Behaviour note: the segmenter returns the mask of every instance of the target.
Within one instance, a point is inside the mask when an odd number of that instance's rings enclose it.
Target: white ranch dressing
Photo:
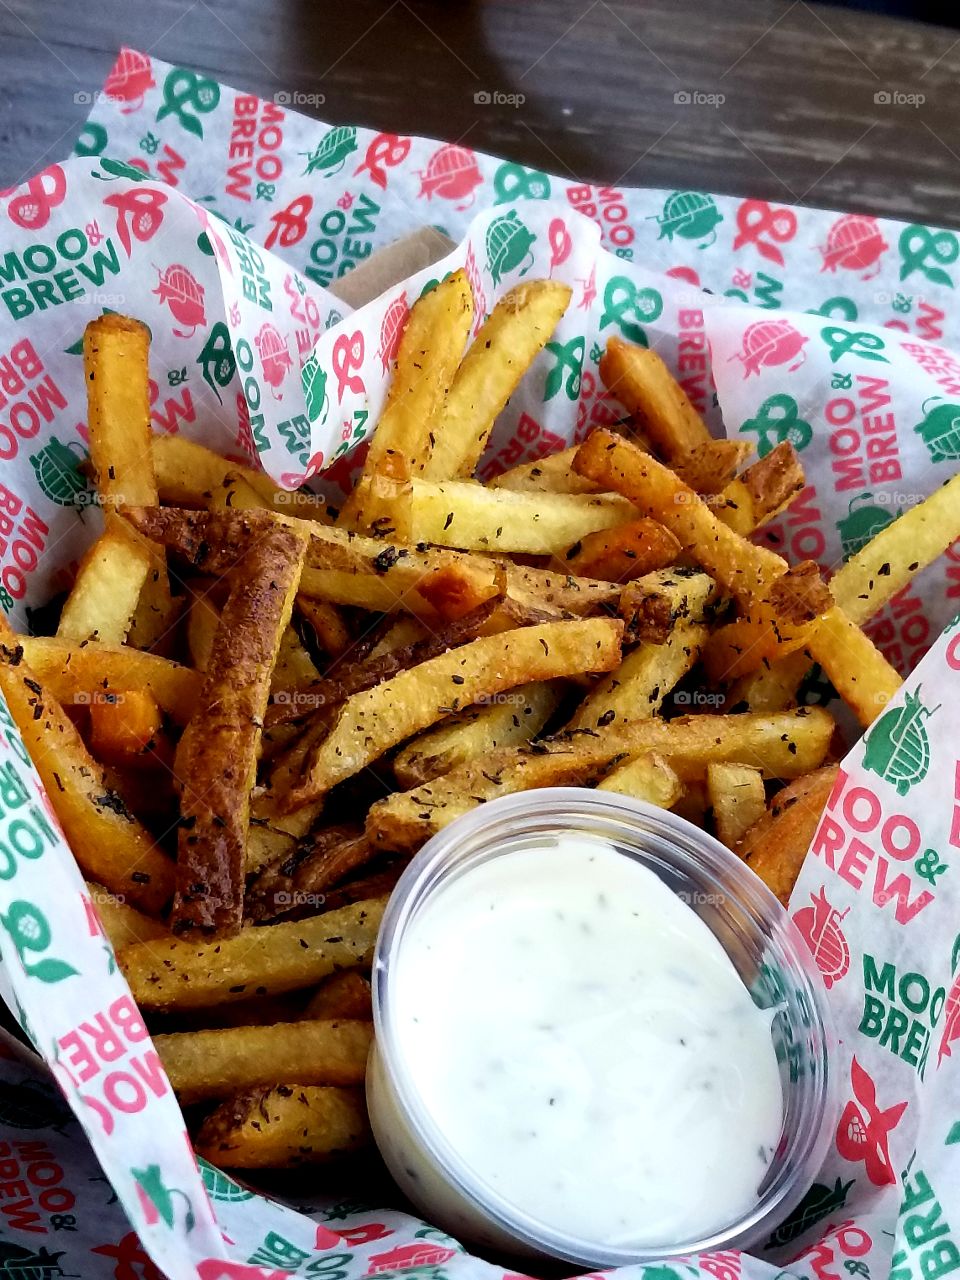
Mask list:
[[[768,1011],[758,1010],[718,940],[696,914],[649,870],[597,837],[570,835],[476,865],[439,889],[413,917],[394,960],[397,1049],[430,1116],[469,1170],[507,1202],[544,1226],[590,1243],[624,1247],[688,1242],[722,1228],[752,1209],[781,1133],[783,1100]]]

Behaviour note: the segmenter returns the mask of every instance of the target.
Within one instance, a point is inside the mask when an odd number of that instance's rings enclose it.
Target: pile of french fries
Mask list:
[[[407,859],[435,833],[489,798],[550,785],[590,785],[675,810],[715,834],[786,902],[836,774],[833,718],[825,708],[796,705],[802,677],[817,662],[865,726],[901,683],[861,626],[960,535],[960,476],[895,521],[825,582],[815,564],[792,565],[751,537],[804,488],[803,468],[789,443],[750,463],[743,442],[714,439],[656,353],[612,338],[601,363],[603,381],[625,411],[622,423],[482,484],[473,477],[495,420],[569,304],[570,290],[555,281],[526,282],[505,295],[468,345],[474,302],[465,273],[456,271],[415,304],[400,343],[388,398],[355,488],[339,513],[308,493],[277,490],[263,474],[176,436],[150,436],[147,330],[135,320],[108,314],[87,327],[84,345],[92,465],[104,512],[104,531],[83,559],[54,636],[18,636],[0,622],[0,688],[23,735],[191,1125],[197,1152],[226,1168],[278,1167],[361,1149],[369,1135],[360,1089],[371,1035],[369,966],[385,902]]]

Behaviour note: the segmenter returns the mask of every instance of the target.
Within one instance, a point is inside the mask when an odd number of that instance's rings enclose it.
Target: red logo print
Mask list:
[[[743,349],[729,359],[740,359],[744,366],[744,377],[759,373],[762,367],[783,365],[797,357],[789,367],[790,372],[796,370],[803,362],[805,354],[802,350],[808,339],[785,320],[761,321],[750,325],[743,334]]]
[[[384,166],[393,167],[403,162],[409,154],[411,139],[388,133],[380,133],[375,136],[368,146],[363,163],[355,170],[354,177],[369,171],[371,181],[382,190],[387,187],[387,177]]]
[[[22,193],[12,200],[8,208],[8,217],[16,226],[29,230],[39,230],[48,223],[52,210],[63,202],[66,192],[66,178],[60,165],[53,165],[31,178]],[[5,196],[10,194],[10,190],[0,193]]]
[[[382,321],[378,354],[384,374],[388,371],[394,360],[410,313],[410,308],[404,291],[389,306]]]
[[[452,144],[447,144],[439,148],[431,157],[425,171],[417,171],[422,183],[419,196],[430,199],[435,195],[452,200],[463,200],[461,204],[454,206],[460,211],[471,206],[475,199],[475,189],[483,180],[473,152],[468,149]]]
[[[862,279],[867,280],[877,275],[879,271],[878,259],[889,246],[884,241],[876,218],[862,215],[847,214],[840,217],[829,229],[826,245],[819,248],[823,258],[821,270],[835,272],[838,266],[863,272]]]
[[[806,942],[823,977],[824,985],[828,990],[848,972],[850,964],[850,949],[840,926],[849,909],[840,912],[830,904],[825,895],[825,891],[823,887],[810,897],[812,905],[798,910],[794,916],[794,922]]]
[[[112,194],[104,198],[103,204],[116,210],[116,234],[128,258],[131,256],[132,244],[131,236],[139,242],[144,243],[150,240],[162,224],[163,216],[161,211],[167,200],[167,195],[159,190],[137,186],[125,192]]]
[[[733,245],[735,251],[751,243],[764,258],[783,266],[785,258],[777,245],[789,242],[797,233],[797,222],[795,214],[787,208],[771,206],[768,202],[753,199],[742,202],[738,209],[736,221],[738,232]]]
[[[264,379],[270,386],[276,398],[281,398],[276,391],[282,383],[293,362],[285,340],[276,328],[271,323],[264,323],[254,339],[261,361]]]
[[[938,1051],[938,1068],[944,1057],[952,1057],[951,1044],[960,1037],[960,934],[958,934],[953,947],[951,961],[951,971],[955,977],[945,1004],[945,1018]]]
[[[130,114],[142,106],[144,96],[147,90],[155,86],[150,60],[146,55],[131,49],[123,49],[104,83],[104,94],[109,98],[117,100],[121,103],[120,110],[122,114]]]
[[[190,327],[189,332],[173,329],[175,335],[186,338],[192,337],[198,327],[206,323],[204,308],[204,290],[189,270],[178,264],[173,264],[164,271],[158,270],[158,287],[152,292],[159,297],[160,302],[168,305],[174,317],[179,323]]]
[[[889,1135],[899,1122],[908,1106],[906,1100],[883,1110],[878,1107],[875,1082],[854,1056],[851,1065],[851,1078],[854,1100],[848,1101],[841,1116],[836,1135],[836,1148],[841,1157],[853,1163],[863,1162],[868,1179],[876,1186],[895,1184],[897,1180],[889,1156]]]

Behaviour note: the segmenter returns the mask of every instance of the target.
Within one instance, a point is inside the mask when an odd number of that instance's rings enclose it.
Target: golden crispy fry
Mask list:
[[[662,644],[643,643],[627,655],[616,669],[599,682],[577,710],[567,728],[574,729],[616,728],[629,722],[651,718],[658,713],[664,698],[697,662],[708,633],[705,625],[693,623],[679,623]]]
[[[671,532],[654,520],[643,517],[608,531],[600,531],[587,535],[567,550],[561,558],[570,571],[580,575],[612,582],[625,582],[664,568],[673,563],[680,551],[679,542]]]
[[[187,615],[187,644],[191,660],[197,671],[205,672],[208,668],[215,638],[220,621],[220,613],[208,595],[197,595],[191,601]]]
[[[521,464],[488,481],[489,487],[510,489],[515,491],[541,493],[584,494],[599,492],[599,486],[574,472],[572,463],[577,451],[577,445],[537,460]]]
[[[762,772],[750,766],[727,762],[718,762],[708,765],[706,783],[717,838],[729,848],[734,849],[743,835],[766,812],[766,796]]]
[[[245,856],[245,869],[249,876],[268,864],[291,856],[322,813],[322,802],[318,801],[288,814],[280,814],[275,798],[269,790],[254,793],[251,802],[250,819]]]
[[[248,920],[261,922],[286,916],[296,911],[297,915],[313,914],[324,905],[326,891],[353,875],[372,859],[374,852],[361,829],[352,827],[333,827],[313,833],[298,844],[293,853],[264,867],[248,885],[245,903],[245,915]]]
[[[117,959],[139,1004],[146,1009],[201,1008],[311,986],[337,969],[370,963],[386,898],[367,900],[313,918],[247,929],[231,938],[199,944],[195,939],[170,939],[135,944],[121,951]]]
[[[288,624],[281,638],[271,680],[271,691],[274,695],[280,689],[292,690],[302,688],[318,678],[317,668],[292,625]]]
[[[370,979],[357,970],[344,970],[332,974],[321,983],[305,1009],[304,1016],[308,1018],[326,1019],[343,1018],[370,1019],[372,1015]]]
[[[717,597],[716,582],[706,574],[687,568],[677,566],[668,570],[657,571],[627,585],[621,594],[618,609],[631,637],[656,644],[665,642],[676,625],[681,622],[702,623],[710,620]]]
[[[831,593],[821,579],[818,567],[810,560],[791,567],[764,595],[752,601],[744,615],[714,631],[704,651],[704,666],[709,679],[715,683],[729,682],[800,648],[811,639],[820,622],[833,603]]]
[[[335,606],[327,601],[310,599],[300,594],[297,600],[297,609],[306,624],[311,628],[317,644],[330,658],[341,657],[351,646],[351,635],[342,616]]]
[[[611,528],[631,520],[637,514],[629,503],[617,494],[573,495],[544,493],[536,494],[489,488],[472,481],[450,481],[439,483],[416,480],[412,481],[410,540],[454,548],[495,553],[518,552],[537,554],[560,554],[575,541],[597,530]]]
[[[783,441],[729,482],[710,502],[711,509],[718,518],[735,532],[745,537],[786,508],[802,490],[805,482],[802,465],[790,441]]]
[[[557,683],[539,682],[520,686],[486,704],[470,708],[417,737],[394,757],[393,768],[398,782],[405,788],[417,786],[472,760],[483,759],[488,752],[504,746],[518,745],[537,736],[560,702],[561,690]]]
[[[620,338],[610,338],[600,364],[600,375],[605,385],[635,418],[657,452],[679,472],[688,467],[687,484],[701,492],[716,493],[732,478],[745,453],[742,441],[714,440],[683,390],[670,373],[660,356],[654,351],[631,344]]]
[[[163,711],[178,723],[186,723],[195,708],[200,681],[196,672],[171,660],[125,646],[107,646],[94,641],[78,645],[57,637],[23,637],[16,637],[23,649],[25,661],[53,697],[63,704],[89,705],[94,697],[139,689],[151,694]]]
[[[159,706],[149,691],[140,688],[98,697],[89,705],[91,746],[98,759],[108,763],[122,764],[150,749],[156,744],[162,733],[162,718]]]
[[[459,269],[417,301],[412,309],[399,345],[388,400],[371,440],[362,471],[355,488],[340,513],[339,523],[342,528],[374,528],[381,519],[390,517],[393,509],[389,500],[390,485],[377,486],[378,479],[403,486],[414,476],[422,476],[435,443],[434,425],[456,373],[473,320],[473,296],[465,271]],[[405,490],[394,491],[402,498]]]
[[[837,776],[837,765],[829,765],[798,779],[779,792],[764,815],[750,828],[739,842],[736,851],[782,902],[786,905],[803,863]]]
[[[126,639],[146,578],[154,562],[149,543],[132,535],[118,524],[111,524],[83,556],[74,585],[63,607],[57,633],[63,639],[81,643],[92,639],[108,645],[120,645]]]
[[[505,748],[492,753],[484,760],[457,769],[415,790],[394,794],[371,806],[365,828],[372,841],[386,849],[411,851],[450,822],[489,798],[544,786],[596,784],[614,765],[649,751],[663,756],[682,779],[701,778],[712,761],[736,761],[754,765],[767,777],[793,778],[819,766],[828,752],[834,721],[822,708],[805,708],[771,715],[694,715],[667,722],[657,719],[634,722],[612,732],[601,730],[584,737],[578,730],[527,748]]]
[[[87,889],[104,931],[115,951],[137,942],[144,942],[170,936],[167,929],[161,922],[144,914],[101,885],[88,881]]]
[[[39,774],[64,833],[83,872],[116,894],[154,914],[159,913],[173,891],[174,868],[142,825],[130,814],[119,795],[109,785],[104,768],[93,759],[62,707],[38,679],[24,660],[22,646],[6,622],[0,617],[0,691]]]
[[[868,726],[900,688],[903,680],[866,635],[839,607],[833,607],[817,626],[806,649],[820,665],[840,696],[854,712],[862,726]]]
[[[239,470],[233,470],[226,473],[221,480],[211,491],[207,506],[211,510],[264,510],[268,505],[258,492]]]
[[[307,1020],[264,1026],[243,1026],[226,1029],[201,1030],[155,1036],[153,1041],[175,1093],[186,1102],[222,1097],[240,1090],[275,1084],[357,1085],[363,1082],[367,1056],[373,1036],[370,1021]]]
[[[568,613],[583,616],[607,610],[616,605],[621,593],[620,585],[549,570],[537,569],[517,564],[505,566],[507,595],[521,603],[561,609]]]
[[[439,481],[472,475],[495,421],[519,383],[522,376],[549,339],[570,301],[571,289],[551,279],[521,283],[508,291],[483,323],[454,377],[453,383],[432,424],[433,448],[423,472],[424,478]]]
[[[223,1104],[207,1117],[196,1136],[194,1146],[197,1154],[221,1167],[243,1169],[288,1167],[326,1161],[363,1148],[370,1143],[369,1127],[360,1091],[333,1087],[303,1086],[281,1086],[245,1093]]]
[[[415,617],[408,615],[399,615],[390,623],[366,656],[371,659],[376,659],[424,639],[431,633],[426,626]]]
[[[684,550],[700,563],[719,584],[740,600],[747,601],[761,593],[786,572],[787,564],[780,556],[746,541],[721,522],[699,496],[666,467],[611,431],[602,428],[595,430],[578,451],[574,465],[578,472],[627,497],[641,512],[658,520],[675,534]]]
[[[291,810],[325,794],[330,788],[380,757],[385,751],[449,714],[521,684],[578,673],[610,670],[619,661],[622,624],[618,620],[597,618],[531,626],[475,640],[398,675],[371,690],[352,695],[345,704],[334,727],[313,755],[302,779],[287,796],[286,807]]]
[[[666,760],[654,753],[645,753],[610,771],[597,786],[598,790],[610,791],[644,801],[665,809],[671,809],[681,797],[685,786]]]

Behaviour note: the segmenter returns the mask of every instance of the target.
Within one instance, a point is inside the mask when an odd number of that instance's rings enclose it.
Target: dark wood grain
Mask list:
[[[0,181],[7,186],[66,153],[121,42],[271,97],[278,91],[324,97],[299,109],[324,119],[456,139],[538,168],[605,183],[704,189],[814,205],[851,208],[954,226],[960,224],[960,114],[957,110],[960,49],[957,32],[933,24],[797,0],[497,0],[470,3],[451,0],[196,0],[101,0],[80,6],[64,0],[5,0],[0,7]],[[477,104],[480,91],[525,96],[521,105]],[[683,94],[724,95],[720,105],[676,100]],[[919,104],[876,101],[883,93],[923,97]]]

